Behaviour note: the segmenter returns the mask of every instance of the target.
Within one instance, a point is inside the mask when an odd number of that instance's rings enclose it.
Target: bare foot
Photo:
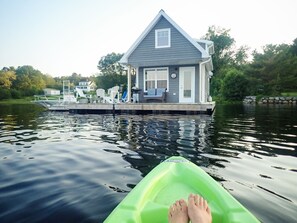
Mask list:
[[[188,214],[190,219],[192,223],[211,223],[212,221],[211,211],[209,207],[208,206],[207,201],[198,195],[196,195],[190,194],[188,200]]]
[[[169,223],[188,223],[189,221],[188,214],[188,210],[186,202],[182,199],[177,201],[172,205],[170,207],[168,213],[168,217]]]

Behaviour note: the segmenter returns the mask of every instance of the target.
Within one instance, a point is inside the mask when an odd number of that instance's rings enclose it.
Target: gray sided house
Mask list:
[[[166,103],[174,103],[201,104],[211,102],[209,84],[213,68],[211,55],[214,53],[213,41],[193,39],[181,28],[162,10],[158,14],[141,35],[124,55],[119,62],[122,64],[128,66],[128,95],[131,95],[131,70],[136,69],[136,81],[135,86],[144,92],[148,92],[152,89],[166,88]]]

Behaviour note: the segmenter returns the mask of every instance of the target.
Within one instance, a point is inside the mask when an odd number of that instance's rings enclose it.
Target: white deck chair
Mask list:
[[[109,97],[105,97],[105,100],[109,103],[119,103],[119,86],[115,86],[113,87],[109,89],[108,88],[108,93]],[[117,95],[117,99],[116,97]]]
[[[104,98],[106,97],[105,92],[105,90],[103,89],[97,89],[96,92],[97,97],[99,98],[99,102],[104,102]]]
[[[119,101],[119,86],[115,86],[111,88],[110,96],[114,101],[118,103]]]
[[[76,91],[79,96],[83,98],[86,98],[86,96],[81,89],[77,88],[75,88]]]

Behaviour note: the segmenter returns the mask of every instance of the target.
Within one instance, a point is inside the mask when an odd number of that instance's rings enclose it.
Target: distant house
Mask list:
[[[96,89],[96,84],[92,81],[86,80],[82,80],[84,81],[80,81],[79,84],[75,87],[78,89],[80,89],[85,92],[95,91]]]
[[[154,19],[129,49],[120,60],[120,63],[128,67],[128,96],[131,96],[131,86],[130,82],[132,69],[136,71],[136,81],[135,86],[145,92],[153,88],[167,88],[166,99],[166,103],[206,103],[211,100],[210,93],[210,79],[212,76],[213,65],[211,56],[214,52],[214,46],[212,41],[192,39],[181,27],[179,27],[162,9]],[[199,26],[199,22],[195,25]]]
[[[61,95],[60,94],[60,90],[53,89],[49,88],[45,88],[44,90],[43,88],[44,95],[49,96]]]

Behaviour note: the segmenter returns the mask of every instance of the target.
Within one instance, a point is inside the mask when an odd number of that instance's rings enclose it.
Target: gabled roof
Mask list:
[[[213,55],[214,53],[214,45],[213,41],[202,39],[194,39],[196,42],[205,44],[206,45],[206,49],[204,50],[206,50],[208,54]]]
[[[179,26],[163,11],[165,10],[160,10],[160,12],[158,14],[148,26],[129,49],[123,56],[119,62],[123,64],[127,64],[128,63],[128,59],[129,57],[142,41],[153,28],[158,22],[162,16],[163,17],[168,21],[168,22],[172,24],[172,26],[178,30],[189,42],[193,44],[193,45],[197,50],[201,52],[202,58],[202,59],[209,58],[210,56],[207,52],[207,51],[203,49],[203,47],[192,38]]]

